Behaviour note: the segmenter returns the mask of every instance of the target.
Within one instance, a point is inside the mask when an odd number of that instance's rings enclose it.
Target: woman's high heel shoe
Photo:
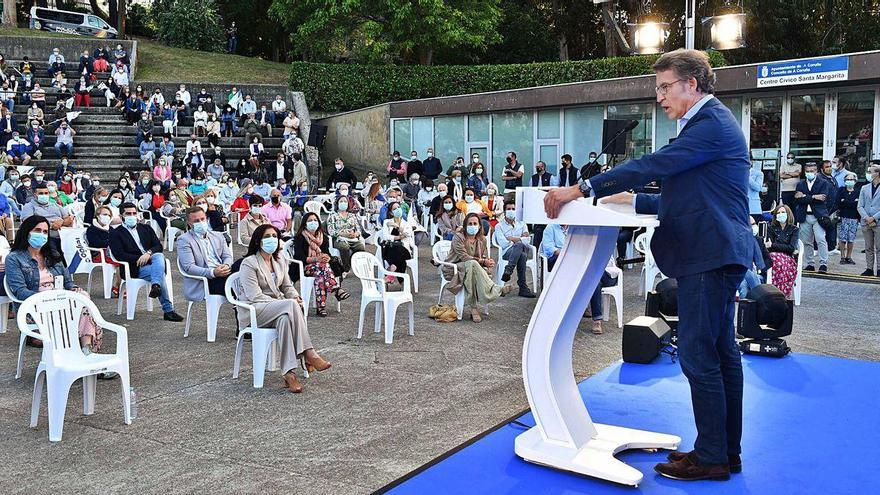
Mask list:
[[[292,393],[300,393],[303,391],[303,387],[299,382],[294,372],[291,371],[282,376],[284,383],[284,388],[288,388]]]
[[[313,359],[306,358],[306,363],[307,369],[310,373],[316,371],[324,371],[330,368],[332,364],[322,358],[318,357],[319,358]]]

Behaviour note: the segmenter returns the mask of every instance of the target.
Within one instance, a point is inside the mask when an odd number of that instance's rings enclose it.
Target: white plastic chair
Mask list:
[[[798,240],[797,271],[795,281],[792,288],[792,295],[796,306],[799,306],[801,302],[802,276],[804,260],[803,261],[804,245],[802,241]],[[773,284],[772,279],[773,270],[772,267],[767,270],[766,276],[768,283]]]
[[[538,262],[537,251],[536,247],[528,243],[525,246],[529,253],[529,259],[525,265],[532,275],[533,285],[537,291],[538,283],[537,266]],[[509,261],[503,259],[501,251],[501,246],[496,243],[493,235],[491,240],[492,246],[496,248],[498,252],[496,263],[495,283],[501,285],[503,273]]]
[[[248,311],[250,325],[240,330],[237,340],[233,370],[233,378],[238,378],[240,370],[240,364],[245,335],[251,334],[253,371],[253,388],[262,388],[266,370],[272,371],[277,370],[276,360],[277,356],[278,334],[276,328],[261,327],[257,325],[255,306],[239,301],[237,297],[240,290],[239,273],[234,273],[228,277],[225,286],[225,294],[228,302],[243,311]],[[310,376],[303,356],[300,361],[305,377]]]
[[[419,272],[418,249],[414,239],[410,238],[406,243],[406,245],[411,254],[411,258],[406,261],[406,266],[412,273],[413,286],[415,294],[419,292]],[[382,256],[382,249],[380,244],[381,238],[381,234],[373,237],[372,241],[376,247],[376,251],[375,254],[378,259],[383,261],[383,267],[384,265],[384,260]]]
[[[653,291],[656,279],[659,276],[661,280],[667,278],[660,270],[655,261],[651,252],[650,244],[652,232],[650,231],[638,236],[635,241],[634,246],[636,250],[644,255],[645,259],[643,265],[639,282],[639,295],[643,294],[647,300],[647,293]]]
[[[165,248],[171,252],[175,251],[174,250],[174,246],[176,238],[185,232],[183,230],[178,228],[171,225],[172,220],[176,220],[178,217],[170,217],[160,212],[160,216],[166,221],[165,238]]]
[[[127,320],[134,320],[138,294],[141,288],[150,288],[151,282],[132,276],[128,263],[122,262],[115,258],[112,251],[108,250],[111,260],[121,265],[123,270],[124,276],[121,281],[119,291],[117,315],[122,315],[123,302],[125,299],[126,309],[126,316]],[[168,294],[168,298],[173,301],[173,287],[171,279],[171,268],[170,263],[166,258],[165,263],[165,271],[166,287]],[[152,312],[153,308],[153,299],[147,296],[147,310]]]
[[[113,266],[108,259],[103,249],[88,247],[87,245],[88,252],[98,254],[98,261],[94,261],[94,256],[92,259],[92,266],[88,273],[87,286],[87,292],[91,293],[92,276],[95,269],[100,268],[102,276],[103,293],[104,299],[110,299],[112,295],[113,282],[117,267]],[[85,242],[85,235],[83,239]]]
[[[221,306],[226,300],[226,296],[210,294],[209,290],[208,279],[205,277],[187,274],[181,267],[179,257],[175,262],[182,277],[200,281],[203,285],[206,307],[207,331],[207,342],[215,342],[216,338],[218,317]],[[191,316],[193,304],[202,300],[188,300],[186,319],[184,333],[184,338],[188,337],[191,324]]]
[[[68,206],[69,212],[74,218],[74,227],[84,227],[84,217],[85,203],[76,201]]]
[[[601,291],[603,298],[603,320],[608,321],[610,317],[610,312],[607,308],[609,307],[609,299],[613,298],[615,302],[618,328],[623,328],[623,270],[617,267],[612,258],[607,265],[606,270],[612,277],[616,277],[616,284],[609,287],[603,287]]]
[[[35,324],[30,324],[25,327],[19,327],[20,334],[15,379],[20,378],[22,374],[24,354],[27,334],[21,328],[25,328],[32,331],[36,329]],[[5,291],[10,302],[10,304],[5,304],[3,306],[3,314],[1,316],[8,318],[8,308],[11,303],[21,304],[23,301],[15,297],[9,287],[8,282],[8,278],[4,277],[3,283]]]
[[[42,357],[36,373],[31,412],[30,427],[36,427],[38,423],[43,384],[46,383],[49,425],[49,441],[61,441],[64,420],[70,387],[78,379],[83,379],[83,415],[94,415],[97,378],[99,373],[115,372],[119,374],[122,397],[124,424],[131,424],[130,383],[127,332],[124,327],[104,320],[93,302],[83,295],[63,290],[50,290],[31,295],[19,308],[17,321],[24,334],[43,341]],[[78,325],[81,313],[86,308],[101,329],[116,332],[116,353],[83,355],[79,344]],[[39,334],[28,328],[28,317],[32,318]]]
[[[315,287],[315,277],[306,276],[304,272],[304,266],[302,262],[294,258],[293,243],[293,238],[283,244],[282,249],[282,253],[289,262],[296,264],[298,268],[300,289],[300,297],[303,299],[304,315],[308,319],[308,308],[313,307],[317,308],[317,302],[313,298]],[[341,314],[341,301],[337,301],[337,312]]]
[[[397,309],[402,305],[409,305],[409,318],[408,335],[414,335],[414,304],[408,275],[404,273],[389,272],[384,269],[380,261],[373,254],[366,252],[358,252],[353,255],[351,261],[353,273],[362,281],[362,294],[357,338],[362,339],[364,314],[370,304],[376,303],[374,332],[378,333],[380,329],[380,316],[384,311],[385,344],[392,344]],[[387,291],[385,276],[395,276],[403,279],[403,291]]]

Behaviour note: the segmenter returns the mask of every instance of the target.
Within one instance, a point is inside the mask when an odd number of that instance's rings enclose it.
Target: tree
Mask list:
[[[170,10],[160,13],[158,31],[160,40],[171,46],[206,51],[223,51],[225,47],[223,30],[216,3],[212,0],[178,0],[171,5]]]
[[[2,26],[7,27],[17,27],[17,11],[16,0],[3,0]]]
[[[284,25],[294,29],[292,40],[305,60],[329,59],[371,62],[392,62],[432,64],[434,50],[464,48],[483,48],[502,39],[496,28],[501,15],[498,0],[274,0],[269,13],[278,17]]]

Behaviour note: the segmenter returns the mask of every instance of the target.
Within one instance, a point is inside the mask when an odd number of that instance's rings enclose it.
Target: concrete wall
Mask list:
[[[128,52],[132,62],[132,74],[136,76],[137,60],[137,41],[106,39],[87,37],[73,37],[67,38],[49,37],[0,36],[0,51],[7,60],[19,61],[26,55],[32,60],[46,62],[53,48],[58,47],[68,63],[74,62],[74,68],[78,63],[81,52],[86,49],[92,52],[99,47],[110,47],[111,51],[120,43]]]
[[[367,171],[383,172],[388,161],[390,136],[389,121],[390,117],[389,104],[384,104],[334,115],[315,121],[328,127],[325,145],[321,158],[324,166],[324,179],[328,176],[333,166],[333,160],[340,156],[355,173],[359,179],[363,178]]]

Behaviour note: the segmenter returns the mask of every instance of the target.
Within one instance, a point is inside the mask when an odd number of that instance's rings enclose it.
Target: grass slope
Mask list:
[[[289,77],[289,64],[272,62],[256,58],[222,53],[215,53],[169,47],[154,41],[138,39],[138,68],[136,79],[154,82],[190,82],[221,83],[234,82],[241,83],[286,85]],[[0,35],[16,36],[74,38],[78,36],[20,28],[1,28]],[[112,40],[107,41],[112,44]]]

